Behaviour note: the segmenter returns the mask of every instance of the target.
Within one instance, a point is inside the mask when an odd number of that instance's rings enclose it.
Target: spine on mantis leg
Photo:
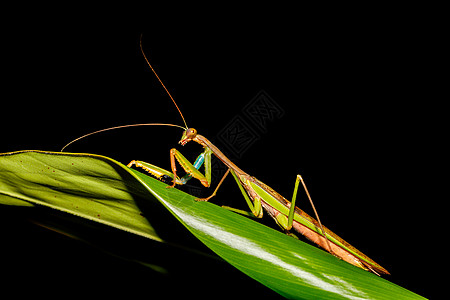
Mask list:
[[[170,177],[173,181],[173,174],[166,170],[146,162],[133,160],[126,166],[131,167],[134,165],[139,168],[143,169],[159,180],[164,181],[164,178]],[[205,161],[205,151],[198,156],[193,165],[195,169],[199,169],[203,165]],[[176,184],[183,185],[187,183],[193,176],[189,173],[180,179],[178,176],[175,180]]]
[[[176,181],[178,183],[176,184],[181,184],[179,178],[173,178],[173,174],[170,172],[166,170],[149,163],[143,161],[139,161],[133,160],[126,166],[131,168],[134,164],[137,168],[141,168],[143,169],[151,175],[158,179],[159,180],[164,181],[165,178],[169,178]]]

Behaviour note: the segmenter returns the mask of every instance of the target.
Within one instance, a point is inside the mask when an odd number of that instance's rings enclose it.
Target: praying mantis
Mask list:
[[[206,138],[198,133],[196,129],[188,127],[183,115],[177,104],[150,63],[143,49],[141,36],[140,49],[146,62],[177,109],[185,126],[161,123],[150,123],[126,125],[107,128],[86,134],[68,143],[61,151],[74,142],[93,134],[115,129],[138,126],[169,126],[183,129],[183,133],[179,143],[183,146],[190,142],[199,143],[204,149],[193,163],[186,159],[180,151],[175,148],[170,149],[170,156],[171,172],[143,161],[132,160],[127,166],[141,168],[159,180],[169,178],[173,181],[167,188],[173,188],[178,185],[183,185],[193,178],[197,180],[205,187],[211,187],[211,164],[212,154],[216,157],[226,166],[227,170],[211,195],[206,198],[197,198],[196,201],[208,201],[214,196],[230,172],[237,184],[249,208],[250,212],[226,206],[221,206],[234,212],[262,219],[264,211],[277,223],[286,234],[295,236],[291,231],[293,230],[333,255],[359,268],[372,272],[378,275],[391,273],[327,228],[323,226],[304,181],[299,174],[296,178],[291,202],[262,182],[241,169],[222,153],[219,148]],[[295,205],[300,182],[305,191],[314,212],[316,220]],[[178,175],[177,162],[186,173],[183,178]],[[204,175],[199,169],[204,166]]]

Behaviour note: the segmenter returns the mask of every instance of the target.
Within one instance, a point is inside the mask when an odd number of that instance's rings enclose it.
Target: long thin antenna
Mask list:
[[[136,124],[117,126],[108,128],[95,131],[84,135],[73,140],[64,146],[61,150],[61,152],[63,152],[65,148],[66,148],[73,143],[88,136],[102,132],[122,128],[132,127],[143,126],[164,126],[177,127],[183,129],[183,130],[187,129],[183,127],[178,125],[173,124],[157,123],[145,123],[141,124]]]
[[[184,117],[175,101],[168,90],[165,86],[162,81],[159,77],[156,72],[153,68],[146,56],[143,49],[142,42],[142,35],[141,33],[140,40],[140,47],[142,54],[148,65],[153,72],[156,77],[162,86],[165,90],[168,95],[173,102],[177,109],[183,121],[186,128],[187,129],[188,127],[184,118]]]
[[[177,127],[185,130],[189,129],[182,113],[172,96],[159,77],[147,58],[144,52],[142,44],[142,33],[140,39],[140,49],[145,60],[150,68],[153,72],[156,77],[167,93],[177,109],[184,123],[185,127],[173,124],[159,123],[145,123],[125,125],[112,127],[95,131],[84,135],[73,140],[64,146],[61,150],[62,153],[66,148],[73,143],[91,135],[111,130],[130,127],[145,126],[164,126]]]

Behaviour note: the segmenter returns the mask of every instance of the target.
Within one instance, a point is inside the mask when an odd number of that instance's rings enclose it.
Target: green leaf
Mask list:
[[[135,200],[147,193],[145,189],[134,180],[125,166],[109,158],[90,154],[76,154],[33,151],[24,151],[22,152],[7,153],[0,156],[0,203],[10,205],[20,205],[27,206],[40,205],[52,208],[140,235],[158,241],[162,241],[148,220],[144,218]]]
[[[152,225],[152,221],[143,217],[135,198],[142,197],[149,201],[157,199],[194,235],[217,254],[244,273],[289,299],[424,299],[419,296],[384,279],[346,263],[323,251],[244,217],[207,202],[196,202],[192,196],[176,189],[167,189],[165,184],[127,167],[111,159],[96,155],[27,151],[4,154],[0,156],[0,203],[11,205],[43,205],[138,234],[154,240],[162,240]]]

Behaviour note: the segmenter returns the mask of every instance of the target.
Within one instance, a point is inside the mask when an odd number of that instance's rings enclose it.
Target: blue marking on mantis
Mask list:
[[[197,158],[194,163],[193,166],[198,170],[203,165],[205,158],[205,153],[201,153]],[[185,176],[180,179],[181,184],[186,184],[192,177],[192,175],[188,174],[185,175]]]

